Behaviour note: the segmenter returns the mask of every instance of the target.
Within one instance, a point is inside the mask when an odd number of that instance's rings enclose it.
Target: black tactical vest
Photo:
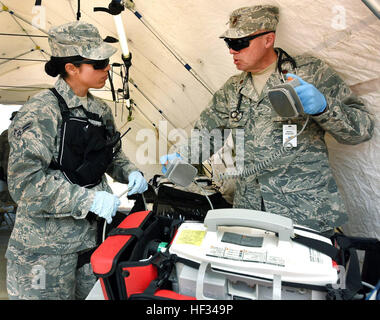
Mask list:
[[[71,116],[69,109],[65,101],[55,88],[51,88],[51,90],[58,100],[59,105],[62,117],[61,138],[58,159],[53,159],[49,167],[56,170],[61,170],[67,179],[71,183],[90,188],[100,183],[103,175],[111,163],[116,153],[120,150],[121,146],[120,133],[116,131],[112,125],[104,125],[100,116],[94,113],[88,112],[83,108],[87,118]],[[113,149],[117,145],[116,150]]]

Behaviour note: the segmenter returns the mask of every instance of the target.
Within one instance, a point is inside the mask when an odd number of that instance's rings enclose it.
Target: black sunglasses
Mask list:
[[[268,34],[273,32],[275,31],[269,31],[261,33],[254,35],[236,39],[230,38],[224,38],[224,40],[226,44],[229,49],[233,49],[235,51],[239,51],[243,49],[248,47],[250,44],[250,40],[252,40],[263,35]]]
[[[73,64],[78,67],[79,65],[84,64],[88,64],[92,65],[95,70],[101,70],[106,68],[109,64],[109,59],[107,58],[108,59],[98,60],[86,60],[76,61],[70,62]]]

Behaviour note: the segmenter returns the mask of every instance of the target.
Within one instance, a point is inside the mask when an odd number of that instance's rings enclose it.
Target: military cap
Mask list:
[[[97,28],[91,24],[85,22],[75,21],[51,28],[48,33],[49,34],[48,39],[51,50],[52,56],[57,57],[81,56],[85,58],[96,60],[101,60],[106,59],[113,55],[118,50],[102,40]]]
[[[279,8],[274,6],[268,5],[256,5],[258,6],[247,7],[243,7],[235,10],[231,13],[229,21],[229,29],[222,34],[219,38],[240,38],[245,37],[254,33],[260,30],[271,30],[275,31],[279,20]]]

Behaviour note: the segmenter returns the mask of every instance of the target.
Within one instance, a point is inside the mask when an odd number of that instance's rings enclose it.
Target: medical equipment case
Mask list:
[[[129,214],[107,237],[91,256],[91,261],[94,273],[99,277],[104,297],[113,300],[136,299],[165,299],[184,300],[202,299],[235,300],[239,299],[262,300],[318,300],[322,299],[337,300],[350,300],[357,297],[362,289],[358,259],[355,253],[357,248],[378,247],[379,240],[372,239],[362,239],[336,234],[330,239],[311,229],[293,225],[289,218],[261,211],[228,208],[209,210],[203,221],[183,220],[160,215],[152,211],[140,211]]]
[[[166,275],[171,272],[171,267],[175,266],[170,261],[170,257],[163,256],[157,250],[158,246],[166,241],[170,241],[173,237],[178,225],[179,220],[177,220],[153,214],[153,211],[139,211],[128,215],[115,229],[110,232],[105,240],[95,251],[91,257],[91,263],[94,273],[100,280],[104,298],[108,300],[143,299],[173,299],[177,300],[186,299],[194,299],[193,297],[183,296],[171,290],[171,284],[168,283]]]
[[[285,217],[264,212],[242,209],[219,209],[208,211],[204,223],[188,222],[184,223],[180,226],[169,250],[171,254],[175,254],[186,261],[192,261],[200,264],[198,269],[181,262],[176,263],[176,273],[178,293],[195,297],[199,299],[250,299],[254,300],[281,299],[313,300],[326,298],[326,285],[338,287],[338,273],[337,266],[330,256],[300,243],[295,239],[301,239],[319,244],[319,246],[333,249],[331,240],[320,235],[316,232],[309,229],[293,226],[291,220]]]

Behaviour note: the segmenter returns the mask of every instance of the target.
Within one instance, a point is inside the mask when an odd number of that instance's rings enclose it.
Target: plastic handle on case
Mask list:
[[[293,225],[292,220],[286,217],[266,212],[246,209],[217,209],[213,210],[209,210],[204,220],[204,224],[208,229],[210,231],[216,232],[219,225],[220,226],[242,226],[260,229],[278,233],[279,240],[289,242],[294,235]]]
[[[206,271],[210,264],[209,262],[202,262],[199,267],[198,272],[196,283],[196,299],[199,300],[216,300],[210,297],[206,297],[204,294],[204,283],[205,279]]]

